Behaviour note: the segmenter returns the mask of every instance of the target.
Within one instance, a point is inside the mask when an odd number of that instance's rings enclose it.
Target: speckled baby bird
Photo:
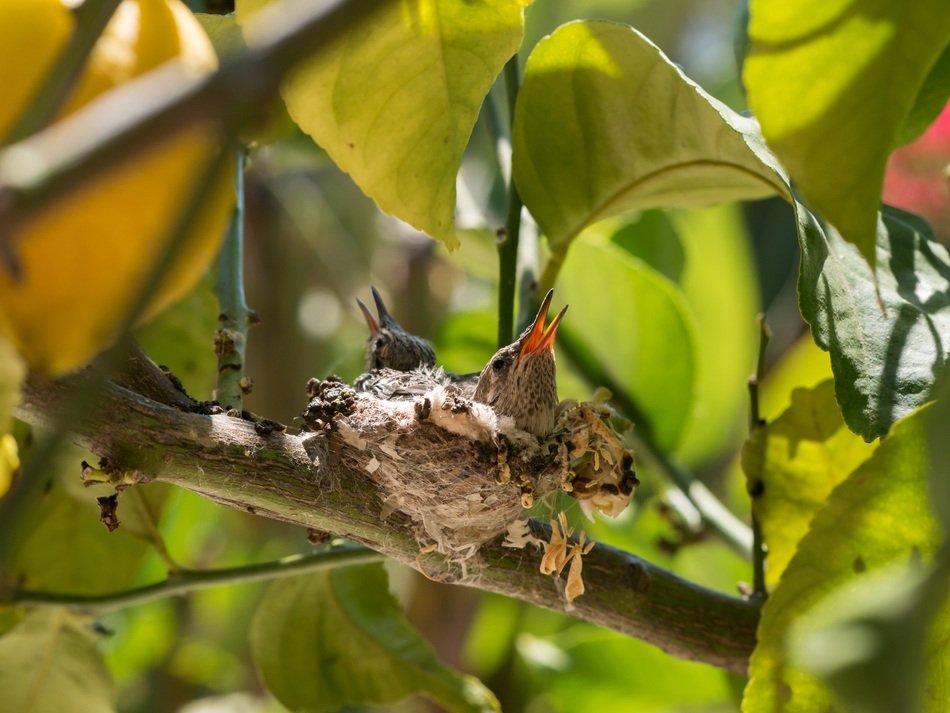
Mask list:
[[[386,368],[398,371],[410,371],[419,367],[433,367],[436,362],[436,356],[431,346],[424,340],[407,332],[392,318],[376,288],[371,287],[378,315],[378,321],[362,301],[356,299],[371,332],[366,343],[366,371]]]
[[[541,437],[548,435],[553,430],[556,420],[558,403],[555,360],[553,348],[556,333],[567,307],[562,309],[546,329],[545,322],[553,294],[553,289],[547,293],[532,325],[513,343],[497,351],[480,374],[474,396],[474,400],[491,406],[497,414],[513,417],[517,427]]]

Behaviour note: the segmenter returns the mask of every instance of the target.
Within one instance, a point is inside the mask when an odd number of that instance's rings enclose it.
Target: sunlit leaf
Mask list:
[[[62,608],[40,608],[28,612],[24,619],[0,639],[0,713],[58,713],[62,711],[81,711],[85,713],[111,713],[114,709],[112,680],[98,649],[95,636],[81,621]]]
[[[426,695],[450,711],[486,711],[499,710],[493,695],[476,680],[462,675],[441,664],[421,637],[407,623],[395,599],[390,595],[383,566],[369,565],[281,580],[272,585],[252,621],[251,644],[255,662],[269,690],[290,710],[335,711],[347,705],[394,703],[412,694]]]
[[[758,335],[755,316],[759,310],[758,293],[751,251],[741,217],[735,206],[720,206],[705,210],[672,212],[647,211],[634,220],[627,221],[610,238],[679,286],[695,319],[697,352],[703,356],[696,373],[693,415],[677,455],[686,463],[702,462],[734,448],[743,436],[748,402],[746,381],[754,366]]]
[[[766,0],[750,0],[749,46],[743,76],[750,106],[761,123],[763,134],[809,203],[839,230],[844,239],[857,245],[864,258],[873,266],[875,259],[875,237],[885,165],[890,152],[894,148],[927,75],[950,41],[950,16],[944,0],[919,0],[909,3],[886,0],[807,0],[789,3]]]
[[[608,240],[593,234],[585,234],[576,241],[561,271],[557,291],[557,299],[571,305],[558,334],[559,347],[574,361],[586,362],[591,368],[601,369],[636,403],[650,423],[637,423],[637,429],[650,429],[659,448],[670,450],[676,446],[688,422],[693,404],[696,365],[695,327],[683,294],[669,280]]]
[[[753,120],[741,117],[690,81],[653,43],[628,26],[603,22],[575,22],[563,26],[537,45],[526,63],[524,82],[519,94],[513,130],[513,173],[526,205],[554,246],[570,241],[586,226],[620,212],[656,207],[699,207],[717,203],[787,193],[784,182],[770,165]]]
[[[794,664],[822,679],[849,709],[865,713],[892,713],[896,711],[912,711],[924,713],[943,713],[950,698],[950,602],[947,598],[946,574],[912,561],[896,563],[860,578],[837,590],[823,600],[791,629],[788,646]]]
[[[935,550],[941,538],[928,503],[924,426],[925,408],[896,423],[888,437],[882,441],[873,454],[833,491],[824,508],[817,513],[779,583],[763,607],[758,633],[758,645],[750,662],[750,678],[743,701],[743,712],[750,713],[827,711],[830,693],[814,678],[791,665],[786,648],[786,638],[790,628],[825,597],[860,578],[862,573]]]
[[[575,713],[602,713],[606,711],[637,711],[720,710],[712,707],[717,704],[727,711],[735,705],[727,673],[708,666],[676,659],[645,643],[586,625],[579,624],[568,627],[556,635],[543,638],[523,635],[519,639],[519,653],[532,670],[547,698],[554,702],[557,710]]]
[[[483,100],[502,67],[520,46],[523,33],[523,8],[529,0],[406,0],[389,4],[341,36],[316,59],[305,64],[285,81],[281,91],[292,117],[382,209],[454,248],[457,244],[454,225],[456,173]],[[269,0],[237,0],[238,18],[252,45],[253,13]]]
[[[760,493],[753,498],[753,511],[758,518],[768,551],[766,581],[770,588],[776,585],[816,513],[824,504],[832,490],[875,450],[845,426],[835,400],[833,382],[829,380],[810,390],[798,389],[792,392],[790,408],[775,420],[753,432],[743,450],[742,461],[751,492]]]
[[[950,98],[950,44],[948,44],[926,78],[917,96],[915,103],[906,120],[898,141],[900,145],[906,144],[920,137],[941,113],[945,108]]]
[[[876,278],[883,307],[878,303],[874,274],[854,246],[846,242],[834,228],[822,224],[800,207],[797,211],[803,255],[798,285],[801,312],[810,325],[816,343],[830,352],[837,399],[849,428],[869,440],[885,434],[895,420],[924,403],[950,348],[950,258],[945,247],[934,241],[928,227],[914,215],[887,208],[878,224],[877,241],[878,268]]]

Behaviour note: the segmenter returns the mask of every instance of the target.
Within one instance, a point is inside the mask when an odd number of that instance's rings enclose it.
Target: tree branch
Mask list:
[[[369,426],[360,432],[334,418],[322,432],[297,435],[261,432],[252,423],[227,416],[204,416],[161,405],[111,383],[105,386],[94,406],[87,409],[70,424],[74,441],[125,470],[133,469],[195,492],[227,506],[349,538],[404,563],[439,581],[465,585],[510,596],[642,639],[677,656],[744,673],[754,644],[759,605],[699,587],[632,555],[599,543],[584,559],[585,594],[568,606],[553,578],[539,574],[540,553],[531,547],[513,551],[495,537],[464,558],[419,549],[419,524],[392,503],[368,472],[376,451],[364,442],[391,437],[399,421],[384,421],[364,399],[357,405],[368,423],[382,424],[375,433]],[[53,383],[31,375],[26,384],[16,417],[39,427],[54,423],[78,377]],[[398,437],[414,438],[413,447],[422,448],[437,427],[410,422]],[[428,441],[431,449],[451,447],[443,432],[442,442]],[[400,449],[400,458],[413,458],[416,453]],[[486,482],[495,477],[485,465]],[[536,531],[544,535],[544,525],[535,525]]]

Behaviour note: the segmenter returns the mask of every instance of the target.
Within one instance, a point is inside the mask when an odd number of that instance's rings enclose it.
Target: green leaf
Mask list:
[[[699,207],[722,202],[787,194],[786,187],[757,134],[755,121],[738,115],[692,82],[650,41],[628,26],[603,22],[575,22],[562,26],[535,47],[526,65],[524,82],[518,96],[513,129],[513,173],[520,195],[554,247],[570,242],[586,225],[622,212],[657,207]]]
[[[948,44],[925,80],[919,92],[914,105],[905,122],[898,141],[898,145],[903,145],[911,142],[920,137],[938,117],[946,106],[950,95],[950,44]]]
[[[898,710],[913,713],[943,713],[950,698],[950,602],[947,598],[946,573],[912,562],[899,562],[862,577],[832,593],[808,613],[790,632],[789,647],[792,659],[796,665],[822,679],[850,709],[867,713],[893,713]]]
[[[85,713],[108,713],[114,710],[112,680],[98,649],[95,637],[78,619],[61,608],[42,608],[30,611],[21,622],[0,639],[0,713],[59,713],[63,711],[81,711]]]
[[[677,287],[666,278],[606,239],[592,233],[586,233],[576,240],[559,277],[558,298],[571,306],[558,333],[559,346],[573,361],[583,363],[596,382],[596,371],[603,371],[614,384],[608,386],[615,391],[619,388],[635,402],[649,423],[637,423],[637,429],[651,429],[653,438],[660,448],[669,451],[677,445],[689,420],[693,405],[696,365],[695,329],[688,305]]]
[[[934,241],[928,226],[915,216],[888,207],[878,224],[876,282],[884,309],[878,303],[874,274],[853,244],[847,243],[835,229],[818,221],[799,205],[797,215],[802,258],[798,284],[800,307],[818,345],[830,352],[838,400],[848,427],[868,440],[884,435],[895,421],[924,403],[950,348],[950,291],[946,290],[950,274],[950,258],[945,247]]]
[[[239,28],[234,14],[225,15],[202,13],[195,13],[195,17],[200,23],[210,39],[219,58],[224,59],[247,50],[247,46]]]
[[[29,515],[21,520],[24,524],[22,531],[2,534],[16,542],[9,565],[11,580],[20,582],[24,588],[93,595],[113,592],[131,586],[149,545],[142,537],[142,526],[136,526],[137,513],[123,505],[124,497],[120,496],[118,509],[119,529],[109,534],[99,520],[96,497],[111,494],[110,488],[83,488],[79,483],[79,454],[75,451],[68,451],[76,459],[71,462],[61,461],[59,468],[75,486],[75,492],[70,492],[61,478],[55,479],[43,497],[29,504]],[[156,494],[150,506],[156,513],[167,489],[136,485]]]
[[[750,680],[743,699],[743,711],[750,713],[824,711],[830,706],[830,694],[816,679],[791,665],[786,648],[788,631],[829,594],[890,563],[904,561],[920,553],[932,553],[942,539],[929,507],[924,433],[926,409],[921,409],[895,424],[888,438],[883,440],[872,455],[832,492],[825,506],[817,513],[780,581],[763,608],[758,631],[758,644],[750,663]]]
[[[766,0],[750,0],[749,42],[743,76],[750,106],[761,123],[763,134],[810,205],[823,215],[847,241],[856,244],[866,260],[874,266],[876,226],[886,162],[899,137],[927,75],[950,40],[950,17],[945,0],[916,0],[910,3],[887,0],[804,0],[790,3]]]
[[[454,226],[456,173],[483,100],[506,61],[517,51],[523,36],[523,9],[529,0],[407,0],[391,3],[339,38],[317,58],[304,64],[283,83],[282,94],[292,117],[383,210],[455,248],[458,244]],[[237,0],[238,19],[251,44],[252,13],[269,0]]]
[[[180,379],[191,396],[200,400],[210,398],[216,382],[217,364],[213,348],[215,331],[218,327],[219,306],[212,289],[212,277],[210,273],[184,298],[144,326],[135,330],[135,336],[144,351],[156,362],[169,368]]]
[[[702,359],[696,370],[693,414],[677,454],[686,464],[707,462],[735,449],[745,436],[745,415],[748,409],[746,382],[753,369],[758,342],[758,332],[755,316],[759,311],[758,292],[752,254],[744,224],[737,206],[725,205],[705,210],[664,212],[648,211],[623,225],[610,239],[667,277],[681,289],[695,321],[696,348]]]
[[[742,452],[742,464],[751,493],[760,493],[753,500],[753,510],[761,526],[768,552],[766,582],[771,589],[778,583],[800,540],[806,533],[814,515],[824,504],[834,487],[873,453],[874,448],[846,428],[835,400],[833,381],[827,380],[810,390],[796,389],[792,392],[791,405],[781,416],[752,433]]]
[[[253,657],[269,690],[290,710],[334,711],[349,705],[393,703],[415,693],[425,695],[451,711],[488,711],[499,710],[493,695],[476,680],[462,675],[441,664],[421,637],[410,627],[388,588],[385,571],[380,565],[369,565],[280,580],[272,584],[254,617],[250,632]]]

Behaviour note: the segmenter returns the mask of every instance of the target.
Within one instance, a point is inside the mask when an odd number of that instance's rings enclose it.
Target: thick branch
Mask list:
[[[222,504],[259,515],[325,531],[360,542],[441,581],[461,584],[514,597],[640,638],[677,656],[744,673],[755,642],[758,605],[701,588],[634,556],[599,543],[584,559],[585,593],[570,606],[565,603],[553,578],[539,574],[540,553],[531,547],[514,551],[495,539],[461,562],[434,552],[420,554],[417,523],[380,497],[378,487],[361,468],[339,455],[346,439],[340,428],[296,437],[277,432],[260,435],[252,423],[225,416],[203,416],[160,405],[114,384],[107,385],[94,408],[87,409],[71,427],[76,442],[124,469],[135,469],[200,494]],[[70,382],[52,383],[32,376],[28,381],[16,416],[37,426],[48,425],[63,408]]]

